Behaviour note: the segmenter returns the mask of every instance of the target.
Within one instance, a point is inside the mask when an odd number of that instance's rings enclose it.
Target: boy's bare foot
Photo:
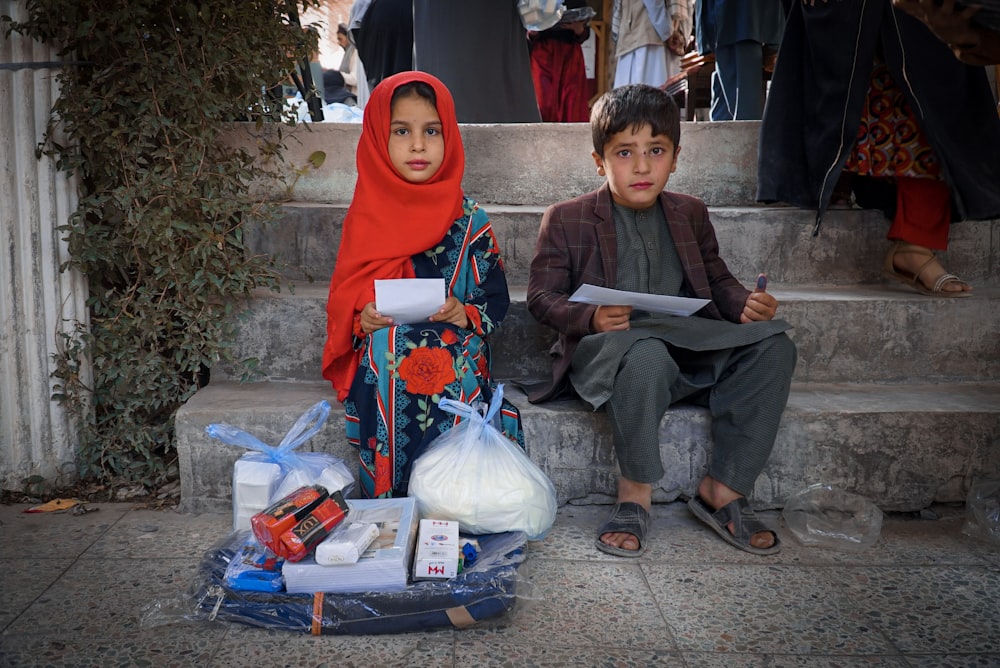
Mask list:
[[[699,484],[697,495],[714,510],[722,508],[737,499],[743,496],[717,480],[706,475]],[[765,549],[772,547],[775,543],[775,534],[770,531],[761,531],[752,535],[750,543],[754,548]],[[733,522],[729,522],[726,527],[732,534],[734,530]]]

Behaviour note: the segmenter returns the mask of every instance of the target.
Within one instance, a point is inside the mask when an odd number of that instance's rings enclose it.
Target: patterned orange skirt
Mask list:
[[[876,177],[906,177],[942,179],[941,166],[920,127],[910,105],[900,89],[891,78],[888,68],[881,63],[873,70],[856,142],[845,169],[854,173]]]

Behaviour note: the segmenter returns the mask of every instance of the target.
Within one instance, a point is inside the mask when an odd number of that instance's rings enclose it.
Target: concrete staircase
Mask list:
[[[770,276],[769,288],[782,303],[778,313],[792,324],[800,358],[775,450],[753,493],[760,506],[780,507],[788,496],[815,482],[829,483],[869,497],[884,510],[917,510],[935,502],[962,501],[973,477],[1000,473],[1000,221],[963,222],[953,227],[946,265],[975,284],[975,297],[963,300],[930,298],[880,279],[887,224],[877,211],[831,210],[818,237],[811,237],[813,213],[792,208],[757,206],[753,201],[758,123],[684,123],[679,167],[668,187],[703,198],[710,205],[723,256],[736,276],[749,285],[762,270]],[[204,426],[227,421],[276,444],[302,411],[324,397],[335,407],[328,422],[307,447],[340,455],[353,469],[355,458],[344,437],[341,406],[320,374],[327,287],[355,177],[354,154],[360,126],[320,123],[296,130],[289,141],[290,174],[315,149],[328,153],[325,165],[298,177],[279,226],[252,231],[249,242],[254,251],[272,254],[281,260],[294,290],[258,295],[242,307],[236,348],[239,356],[259,359],[255,377],[241,384],[232,368],[213,368],[211,382],[178,411],[176,424],[184,509],[195,512],[229,506],[232,464],[242,451],[207,438]],[[542,378],[548,371],[547,349],[554,337],[527,314],[524,289],[539,220],[546,204],[588,191],[601,183],[591,160],[589,129],[583,125],[463,126],[468,165],[464,188],[488,210],[504,254],[512,296],[511,311],[492,341],[495,373],[500,380]],[[606,502],[615,491],[616,471],[606,416],[570,399],[534,407],[509,383],[505,393],[521,409],[529,454],[553,479],[561,502]],[[710,452],[707,412],[680,405],[669,411],[661,424],[661,452],[668,473],[655,492],[655,501],[668,501],[692,492]],[[231,142],[254,148],[253,127],[235,127]],[[264,183],[254,186],[278,200],[286,194],[283,183]]]

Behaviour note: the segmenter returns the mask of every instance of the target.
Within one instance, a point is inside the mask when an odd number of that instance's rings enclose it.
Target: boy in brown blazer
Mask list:
[[[680,135],[679,112],[672,98],[660,89],[636,83],[609,91],[596,103],[591,113],[595,165],[608,182],[596,191],[550,206],[543,216],[529,277],[528,308],[535,318],[560,333],[554,348],[552,382],[529,396],[532,402],[544,401],[568,392],[578,395],[595,410],[604,407],[610,419],[620,473],[617,500],[610,518],[598,531],[596,547],[613,555],[638,557],[645,549],[653,485],[663,476],[658,434],[661,419],[670,405],[682,400],[710,408],[714,446],[709,469],[689,503],[692,512],[732,545],[755,554],[770,554],[780,550],[779,538],[758,519],[746,499],[771,452],[796,360],[795,346],[783,332],[791,326],[775,317],[778,302],[767,292],[763,275],[753,292],[743,287],[723,262],[705,204],[694,197],[662,191],[677,165]],[[598,306],[569,300],[571,295],[584,284],[637,292],[711,300],[691,317],[660,315],[635,309],[627,304]]]

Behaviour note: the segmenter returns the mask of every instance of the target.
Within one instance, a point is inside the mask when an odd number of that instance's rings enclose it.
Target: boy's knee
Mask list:
[[[621,370],[640,379],[655,377],[672,377],[679,373],[679,367],[671,355],[665,343],[655,338],[650,338],[637,341],[631,345],[625,357]]]

